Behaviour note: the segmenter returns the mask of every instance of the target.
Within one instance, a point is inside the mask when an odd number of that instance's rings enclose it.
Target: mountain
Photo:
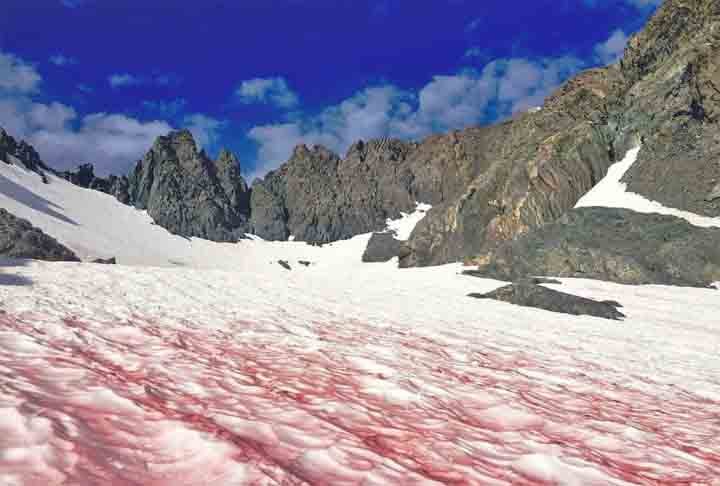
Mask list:
[[[197,146],[187,130],[160,137],[130,175],[89,184],[147,212],[159,224],[175,234],[232,242],[249,232],[271,241],[291,238],[312,243],[325,243],[383,229],[387,219],[412,210],[419,201],[433,206],[402,249],[401,267],[434,265],[474,258],[560,217],[605,176],[609,167],[633,148],[643,144],[637,161],[623,176],[631,191],[668,206],[711,217],[720,215],[720,140],[716,125],[720,109],[720,61],[718,57],[718,4],[709,0],[666,1],[642,32],[632,38],[620,63],[586,71],[564,84],[540,107],[491,126],[469,128],[415,142],[390,139],[359,141],[342,157],[321,146],[297,146],[287,162],[248,188],[233,155],[225,151],[213,162]]]
[[[24,141],[19,142],[9,134],[0,126],[0,161],[9,164],[21,164],[29,170],[37,173],[41,175],[50,170],[41,159],[39,154],[31,145]]]
[[[545,101],[543,106],[492,126],[473,127],[412,142],[393,139],[357,141],[342,158],[324,147],[299,145],[285,164],[248,187],[241,175],[238,160],[226,150],[213,162],[197,145],[189,131],[181,130],[159,138],[127,177],[96,178],[89,166],[63,176],[82,186],[99,189],[139,209],[145,209],[155,222],[176,235],[234,242],[249,232],[268,240],[294,239],[311,243],[326,243],[384,229],[387,220],[412,210],[419,201],[433,206],[402,247],[399,266],[408,267],[481,260],[488,252],[563,216],[606,175],[610,166],[622,159],[630,149],[641,146],[637,159],[622,177],[629,191],[670,207],[709,217],[720,216],[720,140],[716,126],[720,105],[720,61],[717,54],[719,6],[708,0],[666,1],[642,32],[632,38],[621,61],[615,65],[589,70],[568,81]],[[31,167],[45,167],[30,146],[6,142],[5,153],[25,153]]]
[[[249,230],[249,193],[247,185],[241,175],[238,160],[229,152],[223,150],[217,161],[212,161],[203,150],[199,150],[191,134],[188,130],[180,130],[158,138],[150,150],[128,176],[128,202],[139,209],[146,209],[156,223],[176,234],[189,237],[198,237],[216,241],[235,241]]]

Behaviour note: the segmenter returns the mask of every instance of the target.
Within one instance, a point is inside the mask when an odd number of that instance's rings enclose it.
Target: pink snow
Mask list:
[[[491,343],[461,348],[466,360],[453,360],[447,342],[413,335],[400,328],[372,326],[352,319],[327,322],[316,328],[317,346],[310,348],[282,342],[244,340],[228,330],[163,325],[137,316],[125,322],[87,322],[71,318],[63,320],[64,332],[49,333],[35,323],[41,316],[0,314],[0,452],[0,484],[38,486],[92,484],[135,485],[378,485],[583,484],[709,484],[720,475],[720,401],[636,377],[638,387],[597,378],[613,374],[580,358],[554,363],[552,357],[505,350]],[[346,345],[364,347],[380,342],[396,352],[371,358],[354,358],[341,351]],[[228,328],[260,332],[266,323],[236,322]],[[385,388],[386,394],[367,390],[368,381]],[[401,392],[404,400],[393,399]]]

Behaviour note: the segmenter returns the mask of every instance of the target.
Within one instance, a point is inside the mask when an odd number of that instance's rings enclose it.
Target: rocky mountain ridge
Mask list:
[[[643,143],[638,161],[624,176],[630,190],[676,208],[710,216],[720,216],[720,134],[716,126],[720,105],[720,49],[720,7],[711,0],[667,0],[642,32],[632,38],[620,63],[586,71],[565,83],[545,101],[543,107],[491,126],[469,128],[412,142],[388,138],[354,143],[343,157],[320,146],[297,146],[286,163],[249,188],[240,174],[238,158],[224,150],[214,162],[197,145],[186,129],[161,137],[127,177],[96,178],[88,168],[64,176],[74,182],[113,194],[122,202],[147,210],[157,223],[174,233],[230,242],[250,232],[268,240],[294,239],[311,243],[324,243],[384,229],[386,220],[412,210],[417,201],[434,206],[401,249],[401,267],[432,265],[472,259],[560,218],[605,175],[609,167],[629,149]]]

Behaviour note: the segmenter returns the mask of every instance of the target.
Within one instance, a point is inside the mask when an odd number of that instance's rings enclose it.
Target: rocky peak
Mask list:
[[[403,161],[410,151],[418,146],[418,143],[404,141],[399,139],[386,137],[378,139],[373,139],[366,142],[362,140],[353,143],[347,152],[345,159],[356,159],[362,162],[369,158],[375,158],[393,162]]]
[[[240,173],[239,163],[234,155],[225,150],[216,161],[212,161],[203,150],[199,150],[193,136],[189,130],[179,130],[157,138],[151,149],[137,165],[128,178],[130,202],[138,208],[147,210],[157,223],[174,233],[186,236],[194,236],[220,241],[232,241],[247,230],[246,223],[250,213],[248,188]]]
[[[29,170],[36,172],[41,175],[46,171],[50,170],[41,159],[37,151],[29,144],[22,140],[18,142],[2,128],[0,126],[0,161],[10,164],[18,162],[22,164]]]

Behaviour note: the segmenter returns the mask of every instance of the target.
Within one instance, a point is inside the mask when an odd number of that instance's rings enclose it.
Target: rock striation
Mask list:
[[[624,84],[613,110],[612,122],[620,132],[636,132],[644,139],[643,149],[637,161],[624,177],[629,191],[638,193],[669,206],[711,217],[720,216],[720,101],[720,4],[715,0],[667,0],[644,29],[630,41],[620,65]]]
[[[148,211],[158,224],[176,234],[231,242],[249,231],[267,240],[294,240],[320,244],[384,229],[386,220],[412,210],[419,201],[434,206],[398,251],[401,267],[434,265],[491,254],[496,249],[563,217],[629,148],[644,142],[637,161],[623,177],[630,190],[673,207],[708,216],[720,216],[720,132],[717,128],[720,112],[720,5],[716,0],[667,0],[642,32],[632,38],[619,64],[585,71],[560,87],[541,107],[492,126],[469,128],[412,142],[387,138],[354,143],[343,157],[320,146],[299,145],[285,164],[248,188],[240,173],[238,160],[225,150],[215,162],[197,147],[189,131],[181,130],[159,138],[128,177],[97,179],[86,166],[68,177],[77,183],[115,195],[119,200]],[[8,142],[6,132],[0,132],[0,154],[22,155],[30,166],[40,167],[41,162],[31,147]]]
[[[47,235],[26,220],[17,217],[0,207],[0,256],[7,258],[24,259],[33,259],[51,261],[80,261],[78,257],[70,250],[51,237]]]
[[[479,269],[466,271],[465,274],[508,281],[537,276],[591,278],[626,284],[655,284],[706,287],[720,280],[720,228],[698,228],[682,219],[666,215],[638,213],[624,209],[590,207],[571,210],[558,220],[503,244],[471,260]]]

